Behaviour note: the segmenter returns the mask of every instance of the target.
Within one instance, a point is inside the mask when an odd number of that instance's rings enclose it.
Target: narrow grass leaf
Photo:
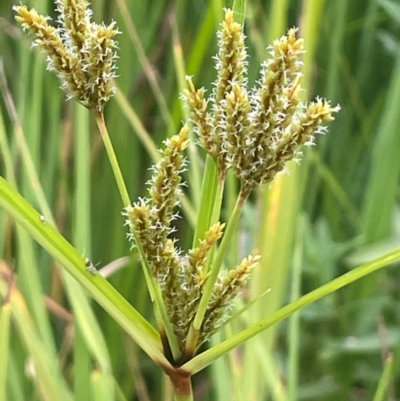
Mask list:
[[[2,305],[0,312],[0,356],[1,354],[0,363],[0,400],[6,400],[7,388],[7,377],[9,361],[9,349],[10,345],[9,341],[10,337],[10,324],[11,308],[10,304],[7,302]]]
[[[345,274],[314,290],[295,301],[281,308],[271,316],[259,321],[255,324],[197,356],[181,367],[194,374],[207,366],[222,355],[260,333],[304,307],[343,287],[400,259],[400,247],[394,251],[384,255],[377,259],[369,263],[363,265]]]
[[[387,356],[382,374],[379,381],[378,386],[374,395],[373,401],[383,401],[388,399],[387,395],[391,384],[392,376],[394,365],[394,359],[392,354]]]
[[[398,150],[400,147],[400,136],[396,127],[400,126],[400,114],[398,111],[398,105],[400,102],[400,50],[397,55],[396,65],[393,70],[391,82],[384,109],[372,156],[371,175],[367,187],[367,191],[364,203],[363,213],[362,230],[365,235],[365,240],[367,244],[382,239],[390,233],[392,217],[398,192],[398,185],[400,174],[400,159],[398,156]]]
[[[75,249],[49,224],[43,225],[37,212],[0,176],[0,203],[32,236],[50,254],[64,266],[70,274],[84,286],[89,292],[127,332],[155,361],[169,365],[162,353],[159,336],[156,330],[104,279],[99,275],[94,276],[87,272],[84,261],[80,253]]]
[[[27,309],[26,303],[21,294],[16,288],[13,288],[10,297],[10,301],[12,309],[12,317],[28,353],[31,357],[33,361],[33,367],[37,382],[38,390],[44,400],[49,401],[55,400],[64,401],[72,401],[73,398],[64,381],[58,365],[58,361],[54,354],[48,351],[48,347],[40,339],[40,335],[35,328]]]

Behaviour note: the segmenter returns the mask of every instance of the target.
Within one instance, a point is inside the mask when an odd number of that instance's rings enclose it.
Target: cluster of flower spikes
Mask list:
[[[251,91],[247,90],[247,57],[242,26],[235,22],[232,10],[226,10],[225,19],[219,34],[219,52],[216,58],[217,79],[212,96],[207,101],[204,88],[196,90],[189,78],[189,89],[184,96],[191,110],[192,120],[203,147],[217,162],[220,178],[225,177],[227,170],[232,167],[242,184],[242,190],[246,195],[258,186],[271,181],[277,173],[284,170],[286,162],[291,159],[298,159],[301,154],[298,148],[303,144],[311,144],[315,134],[325,132],[323,122],[333,120],[332,113],[338,111],[338,107],[332,108],[328,102],[319,99],[306,105],[298,100],[301,61],[299,56],[304,52],[302,39],[296,38],[296,29],[290,29],[287,35],[274,42],[270,50],[271,59],[262,64],[258,86]],[[154,169],[154,174],[150,184],[150,198],[141,200],[127,211],[127,223],[141,244],[160,285],[170,320],[182,351],[200,301],[207,274],[205,267],[209,251],[222,235],[223,225],[217,224],[211,227],[197,247],[182,257],[169,237],[172,231],[173,209],[178,205],[180,175],[184,162],[181,153],[186,144],[186,126],[180,134],[167,141],[163,157]],[[235,268],[219,275],[206,311],[197,345],[205,341],[226,321],[231,304],[242,288],[252,269],[258,262],[258,257],[248,256]],[[209,100],[213,105],[211,114],[207,109]]]
[[[170,237],[175,229],[171,224],[178,215],[173,211],[179,204],[181,180],[180,175],[184,169],[186,163],[182,153],[187,144],[188,127],[184,127],[179,134],[168,139],[160,161],[154,168],[154,174],[149,183],[150,189],[149,198],[140,199],[136,204],[126,210],[127,222],[132,233],[130,237],[133,242],[138,241],[159,284],[169,317],[182,350],[202,295],[202,290],[207,278],[206,266],[208,253],[221,237],[224,225],[217,223],[206,232],[203,240],[183,258]],[[116,89],[113,83],[116,67],[115,63],[117,43],[113,38],[119,33],[114,22],[107,26],[97,24],[91,21],[92,13],[87,0],[56,0],[58,16],[58,28],[49,25],[50,17],[44,17],[35,10],[22,5],[13,7],[17,14],[16,19],[24,29],[28,30],[35,36],[34,45],[39,46],[47,56],[48,69],[55,72],[61,82],[61,87],[69,97],[75,99],[89,109],[94,109],[101,112],[105,104],[115,93]],[[232,300],[237,296],[244,284],[251,270],[257,263],[257,256],[244,259],[237,267],[219,276],[215,284],[212,296],[208,304],[197,346],[204,342],[225,322]]]
[[[218,44],[219,52],[216,58],[217,79],[211,96],[206,99],[204,87],[196,90],[189,77],[189,87],[184,97],[191,111],[192,119],[201,144],[217,163],[220,176],[224,178],[228,169],[232,168],[241,182],[243,192],[248,193],[259,185],[272,181],[276,174],[284,170],[286,162],[292,159],[299,160],[301,153],[299,149],[303,144],[309,145],[313,143],[315,134],[327,132],[323,123],[333,120],[332,113],[339,111],[339,106],[331,107],[329,102],[319,98],[307,104],[299,100],[301,69],[302,63],[300,57],[304,52],[303,39],[296,37],[297,29],[292,29],[269,47],[271,59],[261,64],[260,77],[252,91],[247,88],[247,55],[242,25],[234,21],[234,13],[230,10],[226,10],[225,19],[218,34]],[[208,111],[208,103],[212,103],[212,111]]]
[[[143,250],[161,289],[163,300],[181,351],[183,351],[189,330],[197,311],[204,285],[207,279],[207,274],[204,270],[210,250],[222,236],[224,225],[219,223],[213,225],[196,247],[184,255],[175,246],[175,241],[169,238],[174,231],[172,223],[179,215],[173,211],[179,204],[179,197],[181,193],[181,175],[185,168],[186,161],[182,154],[188,142],[187,137],[189,128],[185,125],[178,134],[166,140],[161,160],[153,167],[153,174],[151,179],[148,183],[149,189],[149,197],[140,199],[133,206],[126,209],[127,224],[131,232],[129,237],[134,246],[138,241]],[[229,308],[234,298],[238,295],[246,280],[250,271],[257,263],[258,257],[250,257],[245,259],[227,274],[220,274],[215,285],[213,294],[207,308],[197,346],[199,346],[218,330],[228,317]]]
[[[69,98],[74,98],[89,109],[96,109],[101,111],[105,104],[115,93],[116,89],[113,83],[116,67],[116,54],[117,42],[113,39],[119,32],[115,27],[115,21],[107,26],[103,24],[97,24],[91,21],[92,11],[87,0],[56,0],[59,27],[55,28],[48,23],[51,17],[45,17],[37,13],[36,9],[30,9],[22,5],[13,7],[17,13],[16,20],[21,24],[23,28],[33,33],[35,37],[34,45],[41,47],[47,56],[47,68],[55,72],[61,82],[61,87],[67,94]]]
[[[225,20],[219,33],[219,52],[216,58],[218,76],[212,96],[207,101],[204,89],[196,90],[190,80],[186,97],[200,141],[205,149],[217,162],[220,177],[224,177],[228,169],[232,168],[241,181],[243,190],[246,194],[259,185],[271,181],[276,174],[284,169],[286,161],[300,156],[299,147],[303,144],[312,142],[315,133],[324,132],[323,122],[333,120],[332,113],[339,109],[320,99],[307,105],[298,100],[300,69],[299,55],[303,52],[303,41],[296,38],[296,30],[291,30],[271,47],[271,59],[262,65],[258,87],[249,92],[247,88],[247,58],[241,24],[235,23],[232,10],[226,10]],[[211,227],[196,247],[183,258],[170,237],[174,230],[171,224],[178,215],[173,211],[179,204],[181,180],[180,175],[185,167],[185,160],[182,153],[187,144],[188,127],[184,127],[179,133],[166,141],[166,147],[150,181],[150,196],[137,202],[126,210],[127,222],[132,233],[131,238],[139,242],[159,284],[169,317],[182,351],[198,307],[207,275],[205,267],[210,250],[222,236],[223,225],[218,223]],[[74,98],[88,108],[100,111],[115,91],[113,83],[117,43],[113,39],[117,32],[114,22],[107,26],[91,22],[91,11],[86,0],[56,0],[60,26],[56,28],[48,24],[49,17],[43,17],[33,9],[29,10],[24,6],[15,6],[18,22],[36,36],[35,44],[41,47],[47,55],[48,68],[56,73],[69,97]],[[230,305],[243,286],[251,270],[257,263],[258,257],[249,256],[226,274],[219,274],[205,314],[197,346],[204,342],[226,321]],[[209,100],[213,105],[212,114],[206,110]]]

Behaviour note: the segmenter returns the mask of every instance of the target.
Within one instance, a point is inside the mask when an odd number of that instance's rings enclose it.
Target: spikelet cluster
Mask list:
[[[184,126],[179,133],[165,141],[165,148],[162,152],[162,158],[153,168],[153,174],[151,179],[148,183],[149,189],[149,197],[140,199],[132,207],[127,210],[128,224],[137,237],[146,253],[154,275],[158,280],[163,289],[175,273],[179,261],[179,255],[170,237],[175,229],[172,224],[179,215],[174,211],[179,204],[179,197],[181,193],[181,173],[185,170],[186,162],[183,152],[187,145],[188,126]],[[135,239],[130,235],[131,240]]]
[[[207,278],[206,267],[211,249],[223,235],[224,225],[219,223],[213,225],[206,233],[204,237],[194,249],[189,250],[187,254],[183,254],[175,245],[175,240],[170,237],[174,231],[173,223],[179,215],[174,211],[179,205],[179,199],[182,183],[180,175],[185,170],[186,162],[182,154],[187,145],[188,126],[181,129],[180,133],[165,141],[165,148],[162,152],[162,158],[153,168],[153,175],[149,183],[149,197],[141,199],[125,211],[130,232],[128,236],[132,242],[139,241],[161,290],[166,309],[180,347],[183,352],[188,333],[196,314]],[[212,335],[227,319],[230,305],[232,301],[238,294],[243,286],[250,271],[257,263],[257,258],[248,258],[243,261],[240,266],[231,270],[227,276],[221,275],[218,279],[204,319],[204,326],[198,341],[197,348]]]
[[[131,233],[127,236],[135,246],[135,240],[139,242],[145,254],[153,274],[158,281],[169,317],[176,333],[180,332],[178,328],[181,324],[181,301],[183,303],[181,283],[181,273],[184,263],[179,251],[175,246],[175,241],[170,237],[175,229],[172,223],[179,217],[175,210],[179,205],[179,197],[182,193],[181,173],[185,170],[186,162],[183,152],[187,145],[188,127],[184,126],[179,133],[165,141],[165,149],[161,151],[162,157],[158,163],[153,167],[153,175],[148,183],[149,189],[149,197],[141,199],[126,210],[127,222]]]
[[[227,319],[232,305],[232,301],[238,296],[250,275],[252,269],[258,266],[260,256],[250,256],[244,258],[240,264],[227,272],[221,272],[214,286],[214,290],[211,298],[208,304],[198,343],[203,343],[223,325]]]
[[[297,160],[301,157],[300,146],[313,144],[314,135],[326,132],[324,123],[333,120],[332,113],[339,111],[339,106],[331,107],[327,101],[319,98],[308,104],[299,101],[301,70],[301,56],[304,52],[303,40],[296,36],[298,30],[292,29],[269,47],[270,59],[261,64],[260,77],[253,89],[249,90],[246,76],[247,70],[247,56],[242,26],[234,21],[233,11],[226,10],[225,18],[218,36],[219,53],[216,57],[217,77],[212,95],[206,99],[204,87],[196,90],[189,77],[189,87],[184,96],[191,111],[192,120],[202,145],[217,163],[220,176],[225,177],[227,169],[232,168],[241,182],[243,191],[248,192],[260,185],[270,182],[276,174],[284,170],[287,161],[293,159]]]
[[[34,45],[39,46],[47,56],[47,65],[48,69],[55,72],[61,82],[61,87],[67,94],[69,98],[74,98],[88,108],[101,111],[105,104],[115,93],[116,89],[113,83],[116,67],[115,63],[117,43],[114,39],[115,35],[119,33],[114,22],[107,26],[103,24],[97,24],[91,21],[92,12],[89,8],[89,2],[85,0],[56,0],[58,14],[58,27],[54,27],[48,23],[51,18],[40,15],[35,9],[30,9],[22,5],[13,7],[17,14],[16,19],[24,29],[28,30],[35,36]]]

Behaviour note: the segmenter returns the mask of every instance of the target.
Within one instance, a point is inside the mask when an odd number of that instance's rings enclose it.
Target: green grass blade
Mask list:
[[[91,371],[91,353],[104,377],[109,377],[111,370],[111,364],[105,339],[94,314],[88,298],[79,285],[69,274],[64,272],[63,278],[68,291],[68,296],[73,308],[75,318],[74,355],[75,368],[80,370],[74,375],[75,399],[83,401],[88,398],[88,383]],[[77,248],[83,251],[85,255],[91,256],[91,238],[90,229],[91,225],[90,216],[90,159],[89,114],[87,110],[79,104],[75,104],[75,117],[74,121],[75,145],[75,206],[74,243]],[[114,398],[112,390],[113,386],[108,379],[102,386],[107,388],[106,393],[110,395],[110,399]]]
[[[387,399],[386,395],[390,386],[393,372],[394,364],[394,359],[392,354],[389,354],[385,361],[384,369],[381,376],[374,396],[373,401],[383,401]]]
[[[235,21],[239,23],[240,23],[243,27],[245,23],[246,11],[246,0],[234,0],[232,8],[233,11],[235,16]]]
[[[0,312],[0,355],[2,356],[0,359],[0,400],[6,400],[7,388],[7,376],[9,360],[10,334],[10,325],[11,307],[8,301],[2,305]]]
[[[260,333],[304,307],[343,287],[400,259],[400,247],[394,251],[384,255],[373,261],[365,264],[345,274],[314,290],[295,301],[283,307],[271,316],[260,321],[228,339],[197,356],[181,367],[193,374],[201,370],[210,364],[219,357],[234,348],[242,344],[249,339]]]
[[[176,129],[176,127],[170,112],[163,92],[151,64],[146,55],[138,33],[128,11],[126,3],[124,0],[117,0],[118,7],[123,18],[137,56],[142,66],[144,72],[148,80],[161,111],[164,120],[167,125],[168,129],[170,135],[174,133]]]
[[[367,188],[363,211],[362,231],[365,235],[365,241],[369,243],[380,240],[388,235],[390,231],[392,218],[398,191],[398,185],[400,174],[400,160],[398,152],[400,148],[400,136],[395,128],[400,126],[400,115],[398,106],[400,103],[400,50],[397,55],[396,63],[392,73],[392,77],[377,137],[375,141],[372,157],[371,174]]]
[[[195,227],[195,231],[193,239],[192,248],[198,246],[198,241],[204,238],[206,231],[210,228],[212,220],[213,208],[217,192],[218,182],[218,174],[215,162],[208,154],[206,157],[205,167],[201,192],[200,207],[198,214],[198,219]]]
[[[86,288],[93,297],[127,332],[142,348],[151,358],[160,363],[168,364],[162,352],[158,333],[108,282],[99,275],[94,276],[86,270],[85,263],[80,253],[75,249],[49,224],[43,224],[38,213],[0,176],[0,203],[31,235],[46,251],[62,264],[71,275],[82,285]]]
[[[294,312],[289,318],[289,331],[288,336],[289,350],[288,387],[288,401],[296,401],[298,394],[299,379],[300,341],[301,334],[300,325],[300,312]],[[296,241],[296,248],[294,252],[293,263],[293,267],[291,281],[291,301],[294,302],[301,296],[301,268],[304,259],[303,254],[303,249],[304,245],[302,240],[304,233],[304,224],[301,224],[302,220],[300,220]]]
[[[25,301],[16,289],[12,289],[10,299],[12,310],[12,317],[15,324],[26,348],[33,361],[38,388],[44,400],[49,400],[72,401],[73,398],[65,383],[58,366],[58,361],[54,354],[48,352],[47,347],[40,339],[40,333],[37,332],[29,315]]]

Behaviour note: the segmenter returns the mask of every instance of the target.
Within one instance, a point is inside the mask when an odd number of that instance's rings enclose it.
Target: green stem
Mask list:
[[[289,353],[288,376],[288,401],[294,401],[297,399],[299,382],[299,355],[300,323],[300,312],[296,312],[291,315],[289,322]],[[299,223],[299,229],[297,234],[296,247],[293,259],[293,267],[291,289],[291,301],[294,302],[301,296],[301,266],[303,259],[303,243],[305,219],[301,219]]]
[[[167,312],[160,288],[153,274],[145,253],[141,244],[135,232],[132,229],[132,233],[134,236],[136,245],[141,258],[141,263],[145,277],[146,282],[152,303],[154,304],[154,310],[157,323],[160,332],[165,331],[171,351],[174,360],[178,360],[181,355],[177,338],[173,330],[173,328]]]
[[[211,226],[219,221],[220,215],[226,175],[218,172],[217,165],[210,155],[207,155],[206,159],[204,175],[202,186],[200,208],[192,245],[193,248],[197,247],[200,240],[204,238],[206,232]],[[208,256],[208,262],[204,267],[204,272],[209,272],[213,259],[214,247],[210,252]]]
[[[155,280],[143,249],[135,233],[133,233],[138,250],[142,261],[142,265],[152,302],[155,303],[155,313],[157,322],[160,329],[164,328],[166,332],[174,359],[178,359],[180,356],[179,346],[171,324],[168,317],[165,305],[162,298],[161,291]],[[112,144],[105,124],[103,111],[95,111],[96,122],[102,137],[107,153],[118,187],[122,201],[125,207],[129,207],[131,203],[129,196]]]
[[[220,220],[221,210],[222,200],[224,192],[224,186],[226,178],[226,174],[220,174],[219,172],[218,177],[218,183],[216,189],[215,197],[212,209],[211,222],[210,226],[216,223]]]
[[[225,232],[208,277],[205,285],[196,315],[188,334],[187,340],[186,353],[189,355],[196,350],[196,345],[200,330],[212,292],[220,270],[222,266],[225,255],[229,248],[229,243],[237,228],[241,212],[244,204],[250,192],[241,191],[238,196],[234,209],[231,215]]]
[[[383,401],[388,398],[388,393],[390,390],[391,381],[393,373],[394,365],[394,356],[390,353],[386,358],[385,362],[385,366],[380,378],[377,389],[374,396],[373,401]]]
[[[193,401],[193,396],[192,392],[188,395],[186,395],[174,394],[174,400],[177,401]]]
[[[245,21],[246,4],[246,0],[234,0],[232,8],[235,14],[235,21],[241,24],[243,29]]]
[[[102,137],[105,148],[113,171],[114,175],[120,194],[124,207],[127,207],[131,205],[131,203],[127,189],[119,166],[117,158],[114,151],[105,123],[104,119],[104,115],[102,111],[96,110],[95,113],[95,117],[98,128]]]
[[[191,380],[191,376],[186,374],[182,374],[178,369],[168,373],[173,388],[174,398],[175,401],[193,401],[193,394]]]
[[[203,239],[206,232],[210,228],[213,214],[213,207],[216,196],[216,191],[218,180],[217,166],[211,156],[207,155],[205,165],[201,193],[200,207],[192,245],[193,248],[197,247],[200,239]]]

